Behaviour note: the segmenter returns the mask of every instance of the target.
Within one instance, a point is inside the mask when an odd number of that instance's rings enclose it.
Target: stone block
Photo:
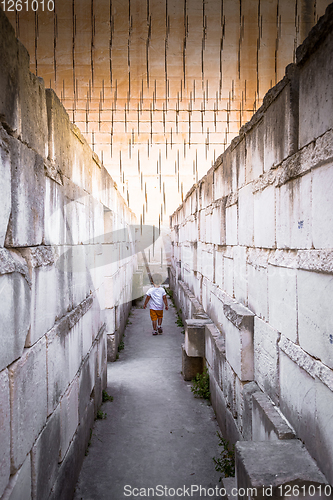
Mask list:
[[[313,171],[312,184],[312,228],[313,244],[314,248],[333,248],[333,221],[331,216],[333,208],[333,203],[331,194],[333,187],[333,163],[331,162]]]
[[[92,348],[90,355],[86,357],[86,358],[81,368],[79,378],[79,418],[80,424],[82,419],[91,398],[92,392],[94,388],[95,384],[95,379],[97,364],[97,349]]]
[[[0,497],[3,493],[9,480],[10,474],[10,402],[8,370],[3,370],[0,374]]]
[[[223,304],[224,315],[229,321],[225,323],[226,358],[241,381],[252,381],[254,376],[254,357],[253,334],[254,315],[251,311],[240,304],[237,303]]]
[[[2,127],[0,127],[0,165],[1,187],[0,216],[0,247],[4,247],[5,238],[9,221],[11,210],[11,171],[10,156],[8,146],[8,137],[6,133]]]
[[[65,236],[66,228],[65,212],[64,212],[66,200],[65,194],[63,186],[46,176],[45,183],[45,200],[44,204],[45,214],[45,235],[44,240],[46,245],[63,245],[66,240]]]
[[[234,246],[238,244],[238,205],[234,204],[226,208],[226,245]]]
[[[291,340],[295,342],[297,338],[297,295],[296,274],[296,270],[282,267],[277,267],[269,265],[268,268],[268,294],[269,316],[269,323],[271,326]]]
[[[332,346],[333,342],[332,331],[332,315],[333,285],[333,276],[329,274],[318,273],[298,270],[297,275],[298,309],[298,325],[299,343],[302,348],[311,355],[319,359],[333,370],[333,351]]]
[[[31,457],[30,453],[29,453],[21,468],[12,476],[6,489],[2,497],[1,496],[2,500],[31,500],[32,496],[31,479]]]
[[[331,83],[333,75],[333,50],[332,52],[333,36],[329,30],[328,35],[321,45],[319,50],[316,51],[315,56],[311,57],[300,69],[299,84],[299,144],[300,148],[322,135],[327,130],[332,128],[333,104],[333,92]]]
[[[247,305],[248,299],[248,287],[247,264],[247,251],[246,247],[242,246],[238,246],[234,248],[233,256],[234,262],[234,295],[236,300],[242,304]]]
[[[247,150],[246,159],[246,183],[248,183],[255,179],[264,172],[264,159],[265,155],[264,150],[265,144],[263,140],[264,134],[264,124],[263,119],[250,129],[246,136],[246,152]]]
[[[330,388],[317,379],[316,382],[316,413],[317,419],[315,445],[316,449],[313,455],[321,469],[332,486],[333,482],[333,421],[332,417],[333,397],[332,387]]]
[[[187,355],[184,344],[182,344],[182,373],[184,380],[189,381],[193,380],[197,374],[203,372],[204,364],[202,357],[191,357]]]
[[[211,372],[221,389],[223,390],[223,378],[225,358],[225,340],[224,338],[214,324],[205,324],[205,358],[211,370]]]
[[[267,268],[264,267],[248,265],[248,305],[249,309],[253,311],[257,316],[265,320],[268,320],[268,275]]]
[[[277,189],[276,196],[276,239],[278,248],[311,248],[312,244],[312,220],[311,191],[312,174],[311,173],[288,182]]]
[[[252,397],[253,402],[252,409],[252,441],[275,441],[279,439],[291,439],[295,438],[295,432],[291,427],[278,409],[267,395],[257,391]]]
[[[190,357],[196,357],[205,358],[205,325],[212,322],[211,320],[191,319],[186,319],[185,322],[185,348],[186,354]]]
[[[46,425],[33,446],[31,454],[32,464],[32,488],[33,498],[37,500],[43,500],[49,497],[50,492],[53,485],[56,480],[58,467],[61,437],[61,430],[60,407],[58,406],[56,410],[48,420]]]
[[[99,377],[101,377],[104,372],[107,365],[107,338],[105,326],[103,326],[102,329],[99,334],[98,347],[98,368],[97,372]]]
[[[279,352],[278,343],[280,338],[280,334],[268,324],[256,317],[254,319],[254,369],[255,379],[260,388],[277,404],[279,400]]]
[[[237,481],[236,477],[230,477],[226,478],[222,478],[222,483],[225,490],[226,491],[227,499],[230,500],[234,499],[238,499],[237,486]]]
[[[44,209],[45,185],[44,162],[43,158],[27,147],[26,145],[11,137],[9,143],[11,155],[11,163],[12,191],[11,196],[12,200],[11,214],[5,243],[7,247],[23,247],[36,246],[42,243],[44,235]]]
[[[238,241],[240,245],[253,246],[254,234],[254,197],[252,191],[252,184],[250,183],[243,187],[239,190],[238,199]]]
[[[27,263],[32,284],[31,293],[31,327],[28,334],[26,342],[26,347],[30,347],[42,337],[46,332],[52,328],[59,313],[57,281],[57,276],[56,269],[54,265],[54,255],[51,247],[41,247],[28,248],[22,249],[21,252]]]
[[[224,275],[223,279],[224,283],[224,289],[226,293],[232,297],[233,297],[234,293],[234,262],[232,257],[231,259],[229,255],[228,256],[224,256],[223,267],[224,271]]]
[[[60,401],[60,422],[61,426],[60,433],[60,441],[59,462],[62,462],[65,456],[76,431],[79,424],[78,413],[78,403],[79,381],[77,376],[71,384]]]
[[[258,385],[254,382],[249,382],[244,385],[243,392],[243,402],[244,406],[243,411],[243,433],[242,433],[244,440],[252,440],[252,405],[253,407],[252,399],[252,395],[260,391]]]
[[[26,338],[30,325],[30,304],[31,298],[30,287],[30,283],[28,275],[28,269],[25,262],[18,252],[5,250],[0,248],[0,299],[2,306],[0,312],[0,342],[2,346],[0,353],[0,370],[8,366],[22,355]]]
[[[21,358],[9,367],[9,374],[11,397],[11,457],[12,473],[16,472],[23,463],[32,446],[45,424],[47,416],[47,384],[46,361],[46,340],[44,337],[32,347],[26,350]]]
[[[275,229],[275,187],[270,186],[263,190],[254,193],[254,244],[256,247],[269,248],[274,248],[276,240]]]
[[[271,498],[275,500],[288,497],[288,485],[294,486],[298,486],[300,492],[305,488],[307,493],[304,498],[310,499],[309,486],[313,485],[315,489],[321,485],[323,489],[327,483],[326,479],[302,443],[295,439],[290,440],[266,441],[265,442],[243,441],[236,443],[236,464],[237,486],[239,491],[238,499],[249,500]],[[313,498],[322,498],[317,491]]]
[[[270,104],[265,113],[264,122],[264,132],[263,136],[264,146],[264,171],[267,171],[281,163],[290,153],[294,132],[292,124],[294,123],[291,116],[290,95],[290,85],[286,85]]]

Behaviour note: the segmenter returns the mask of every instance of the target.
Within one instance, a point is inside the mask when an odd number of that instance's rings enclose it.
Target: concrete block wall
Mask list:
[[[211,376],[212,399],[221,428],[229,441],[251,440],[254,424],[254,438],[271,435],[266,408],[252,411],[253,394],[263,393],[304,444],[307,450],[316,461],[329,482],[333,484],[333,339],[332,335],[333,269],[333,86],[333,4],[297,51],[297,62],[287,67],[284,79],[268,92],[260,109],[242,129],[227,151],[217,159],[213,167],[185,197],[184,202],[170,218],[173,250],[170,279],[178,307],[182,308],[184,319],[194,317],[190,305],[195,298],[215,325],[214,330],[206,328],[206,348],[205,357]],[[266,414],[266,423],[262,423],[261,414]]]
[[[132,277],[136,267],[134,242],[128,242],[126,227],[136,222],[134,215],[127,207],[111,177],[89,147],[76,126],[71,124],[67,114],[56,95],[45,87],[43,81],[29,72],[29,54],[15,37],[13,29],[0,9],[0,173],[1,177],[0,222],[0,499],[38,500],[71,498],[106,381],[107,337],[121,336],[132,300]],[[123,256],[127,242],[133,251]]]

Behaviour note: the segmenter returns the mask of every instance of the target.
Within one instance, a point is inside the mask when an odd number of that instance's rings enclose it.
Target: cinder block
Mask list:
[[[43,500],[49,497],[50,492],[57,476],[61,437],[61,430],[60,407],[58,406],[56,410],[48,420],[46,425],[33,446],[31,454],[32,460],[32,489],[33,497],[37,500]]]
[[[252,412],[252,441],[275,441],[279,439],[292,439],[296,437],[294,431],[286,420],[282,415],[269,397],[265,394],[257,391],[252,397],[253,401]]]
[[[312,173],[310,173],[287,183],[278,188],[276,194],[276,236],[278,248],[311,248],[312,244],[312,204],[311,191]]]
[[[227,360],[230,364],[241,381],[249,381],[253,380],[254,374],[254,357],[253,334],[254,315],[251,311],[240,304],[237,303],[223,304],[224,315],[229,321],[225,323],[226,355]]]
[[[16,472],[23,463],[34,442],[45,424],[47,416],[47,384],[46,361],[46,340],[44,337],[32,347],[26,350],[21,358],[9,367],[9,373],[11,397],[11,449],[12,473]]]
[[[330,163],[314,170],[312,180],[312,226],[313,244],[315,248],[333,248],[333,221],[331,216],[333,208],[333,202],[331,194],[333,187],[333,164],[331,161]]]
[[[0,497],[3,493],[9,480],[10,474],[10,402],[8,370],[3,370],[0,374]]]
[[[30,307],[31,297],[28,273],[28,269],[24,260],[17,252],[0,248],[0,300],[2,305],[0,311],[0,340],[2,347],[0,351],[0,370],[8,366],[22,355],[26,338],[30,325]]]
[[[44,233],[44,207],[45,185],[44,162],[43,158],[27,147],[26,145],[11,137],[9,143],[11,155],[12,199],[11,215],[6,236],[6,247],[23,247],[36,246],[42,244]]]
[[[5,238],[10,216],[11,210],[11,173],[10,156],[7,143],[8,137],[4,130],[0,125],[0,165],[1,187],[0,216],[0,247],[4,247]]]
[[[79,381],[77,376],[73,381],[60,401],[60,421],[61,425],[60,434],[60,448],[59,461],[62,462],[66,454],[70,444],[77,429],[79,423],[78,414],[78,403]]]
[[[328,31],[327,38],[316,52],[315,56],[310,58],[306,63],[301,66],[299,78],[299,144],[300,148],[309,143],[332,127],[333,105],[333,92],[331,83],[333,63],[332,47],[333,41],[332,31]]]
[[[6,489],[2,497],[1,496],[2,500],[31,500],[32,496],[31,477],[31,457],[30,453],[29,453],[21,468],[12,476]]]
[[[301,493],[302,487],[306,488],[307,498],[311,498],[308,492],[309,485],[313,485],[316,493],[312,498],[321,498],[316,487],[322,486],[322,491],[327,483],[326,479],[302,443],[295,439],[290,440],[266,441],[265,442],[243,441],[236,443],[236,464],[237,486],[242,494],[238,494],[239,499],[249,500],[271,498],[275,500],[280,499],[288,492],[287,485],[297,486]]]
[[[254,319],[254,367],[255,379],[260,388],[277,404],[279,400],[279,352],[278,343],[280,338],[280,334],[268,324],[256,317]]]
[[[275,226],[275,192],[276,188],[274,186],[270,186],[261,191],[254,193],[254,244],[256,247],[267,248],[274,248],[276,243]]]
[[[189,381],[193,380],[198,373],[202,374],[204,365],[203,358],[199,357],[191,357],[187,355],[184,344],[182,344],[182,373],[184,380]]]
[[[254,232],[254,196],[252,192],[252,182],[243,187],[239,190],[238,199],[238,241],[240,245],[253,246]]]
[[[332,275],[298,270],[297,275],[298,307],[298,322],[299,342],[301,347],[307,352],[313,356],[320,359],[323,363],[333,369],[333,351],[332,346],[333,342],[332,333],[332,311],[333,289],[333,279]]]

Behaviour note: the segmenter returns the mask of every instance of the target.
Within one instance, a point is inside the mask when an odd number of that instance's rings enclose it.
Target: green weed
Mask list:
[[[118,352],[122,351],[123,350],[125,346],[124,347],[124,342],[121,340],[119,343],[118,348]]]
[[[108,394],[104,389],[102,392],[102,401],[103,403],[108,401],[112,402],[113,401],[113,397]]]
[[[97,417],[95,418],[100,419],[106,419],[107,417],[107,413],[103,412],[100,408],[98,411],[97,409]]]
[[[220,440],[219,445],[223,448],[220,454],[220,457],[216,458],[214,456],[213,460],[215,464],[215,470],[223,475],[220,477],[219,481],[221,481],[223,477],[227,478],[228,477],[235,477],[235,445],[230,446],[229,442],[223,438],[221,434],[218,431],[217,434]]]
[[[203,373],[201,374],[198,373],[192,381],[193,385],[190,390],[194,393],[195,397],[203,398],[209,400],[210,400],[209,379],[209,373],[206,367],[205,366]]]

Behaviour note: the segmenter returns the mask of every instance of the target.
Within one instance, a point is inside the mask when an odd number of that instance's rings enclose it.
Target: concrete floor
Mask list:
[[[175,309],[171,306],[164,314],[162,335],[152,336],[151,323],[148,310],[142,310],[142,303],[132,311],[123,341],[125,346],[116,362],[108,364],[108,393],[114,397],[113,401],[102,404],[102,411],[107,413],[107,419],[96,421],[88,454],[85,460],[76,489],[75,500],[114,500],[147,496],[151,498],[164,498],[188,496],[195,498],[220,498],[219,493],[196,491],[196,487],[220,489],[219,474],[215,470],[212,458],[220,454],[216,432],[218,427],[212,407],[204,400],[195,398],[190,390],[191,384],[183,380],[181,373],[181,345],[184,340],[182,328],[177,327]],[[182,488],[176,492],[171,489]]]

